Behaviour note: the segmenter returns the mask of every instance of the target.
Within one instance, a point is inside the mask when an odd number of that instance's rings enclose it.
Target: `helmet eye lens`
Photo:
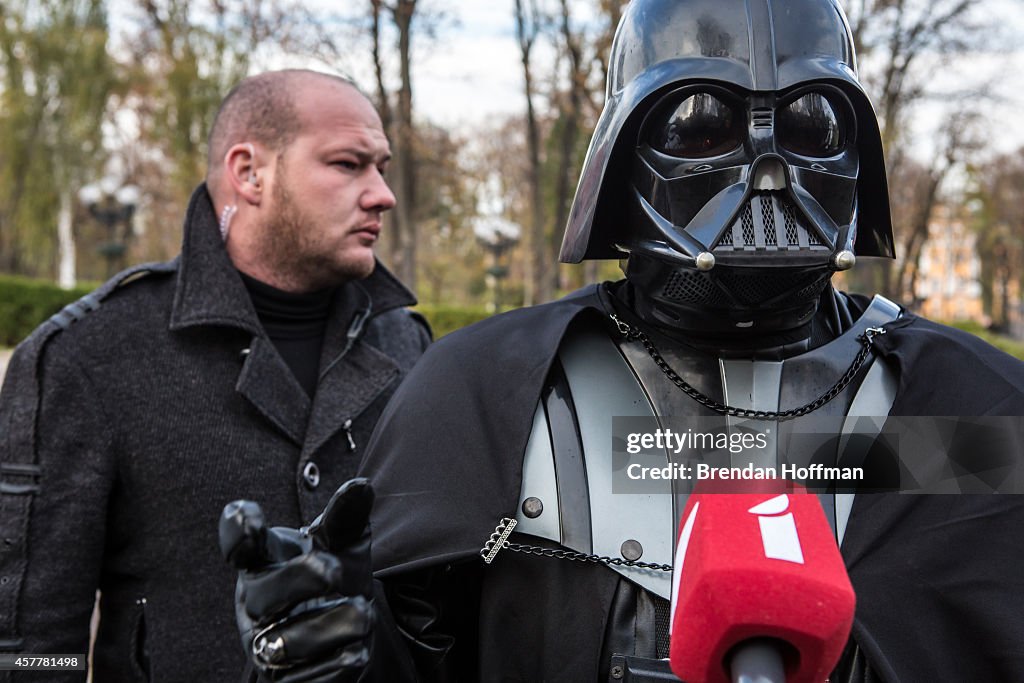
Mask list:
[[[724,154],[736,148],[742,139],[742,117],[738,116],[733,107],[710,93],[697,93],[685,98],[681,103],[669,102],[658,108],[649,120],[647,140],[651,148],[663,154],[681,158],[705,158]]]
[[[775,130],[779,143],[787,149],[797,154],[812,157],[833,157],[842,150],[844,143],[844,123],[839,111],[827,97],[819,93],[808,93],[791,102],[776,113]]]

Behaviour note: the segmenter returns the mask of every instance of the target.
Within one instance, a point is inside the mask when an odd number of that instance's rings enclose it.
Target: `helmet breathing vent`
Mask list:
[[[771,201],[766,201],[761,197],[761,207],[762,221],[764,226],[765,242],[765,246],[777,246],[777,237],[774,213]]]
[[[768,274],[763,272],[756,274],[728,273],[722,272],[720,276],[722,286],[733,295],[737,301],[744,305],[755,306],[775,298],[788,295],[793,296],[793,301],[812,300],[818,297],[828,278],[822,278],[819,274],[795,273],[778,273]]]
[[[793,207],[788,204],[783,204],[783,211],[787,241],[790,244],[794,244],[798,243],[797,224],[795,219]]]
[[[712,251],[723,252],[785,251],[817,251],[827,249],[820,237],[799,219],[796,208],[781,192],[767,191],[753,194],[730,227],[713,247]]]
[[[694,303],[709,305],[715,305],[725,303],[725,298],[703,274],[681,271],[676,271],[671,273],[662,290],[662,296],[666,299],[679,302]]]
[[[742,234],[743,240],[741,246],[747,246],[752,247],[755,243],[755,239],[753,219],[749,202],[744,208],[741,218],[742,228]]]
[[[758,129],[762,129],[771,128],[773,123],[773,111],[769,108],[758,108],[751,111],[752,123],[753,128]]]
[[[827,274],[813,281],[795,295],[794,299],[798,301],[811,301],[817,299],[821,294],[830,279]]]
[[[799,272],[770,272],[764,271],[749,274],[731,271],[722,271],[714,276],[717,283],[704,274],[685,270],[675,270],[667,277],[660,293],[660,298],[674,303],[712,307],[726,305],[732,300],[744,306],[754,306],[788,295],[796,302],[814,301],[821,293],[829,279],[828,274]]]
[[[731,227],[722,234],[718,244],[722,246],[731,247],[733,243],[733,236]]]

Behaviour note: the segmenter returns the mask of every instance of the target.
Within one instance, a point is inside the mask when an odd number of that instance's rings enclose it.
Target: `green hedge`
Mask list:
[[[492,315],[483,307],[470,307],[423,305],[418,305],[415,310],[424,316],[431,325],[435,339],[439,338],[451,332],[488,317]]]
[[[1019,341],[1009,337],[993,333],[984,328],[981,324],[974,321],[955,321],[947,324],[975,335],[992,345],[1001,350],[1020,359],[1024,360],[1024,342]]]
[[[469,325],[492,315],[482,307],[467,307],[420,305],[414,308],[425,317],[431,325],[436,339],[462,327]],[[1024,342],[990,332],[979,323],[972,321],[954,321],[944,323],[975,335],[1003,351],[1024,361]]]
[[[69,303],[79,298],[93,289],[95,285],[86,285],[70,290],[64,290],[49,282],[8,275],[0,275],[0,347],[13,347],[28,335],[35,327]],[[439,338],[455,330],[483,319],[492,315],[483,307],[420,305],[415,309],[427,318],[433,329],[435,338]],[[978,336],[998,348],[1020,359],[1024,359],[1024,342],[988,332],[979,323],[968,321],[958,321],[949,324]]]
[[[94,286],[84,286],[65,291],[50,282],[0,274],[0,347],[13,347],[32,332],[35,327],[69,303],[79,298],[92,290]]]
[[[93,289],[94,285],[84,286],[69,290],[63,290],[50,282],[0,274],[0,347],[13,347],[28,335],[36,327],[67,304],[79,298]],[[430,322],[436,338],[489,316],[484,307],[431,306],[423,305],[416,308]]]

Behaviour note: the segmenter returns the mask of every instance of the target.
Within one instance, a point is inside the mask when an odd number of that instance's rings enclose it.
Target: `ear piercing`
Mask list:
[[[220,234],[223,240],[226,241],[232,220],[237,211],[237,206],[233,204],[230,204],[225,206],[221,214],[219,222],[219,228]]]

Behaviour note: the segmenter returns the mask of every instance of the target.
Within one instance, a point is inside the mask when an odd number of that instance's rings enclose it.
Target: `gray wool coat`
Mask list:
[[[320,362],[322,376],[313,400],[305,393],[263,331],[245,289],[222,244],[210,198],[202,185],[194,194],[187,213],[182,254],[172,262],[132,269],[60,312],[20,345],[10,364],[0,399],[0,652],[80,654],[87,652],[90,616],[97,588],[101,590],[100,623],[93,664],[96,683],[234,681],[245,668],[232,610],[235,574],[219,556],[216,525],[224,504],[239,497],[259,500],[271,525],[300,526],[321,511],[335,487],[353,475],[378,416],[400,380],[429,342],[429,331],[422,319],[403,308],[414,303],[412,295],[380,265],[368,279],[347,284],[333,303]],[[63,672],[31,680],[84,680],[84,672]]]

